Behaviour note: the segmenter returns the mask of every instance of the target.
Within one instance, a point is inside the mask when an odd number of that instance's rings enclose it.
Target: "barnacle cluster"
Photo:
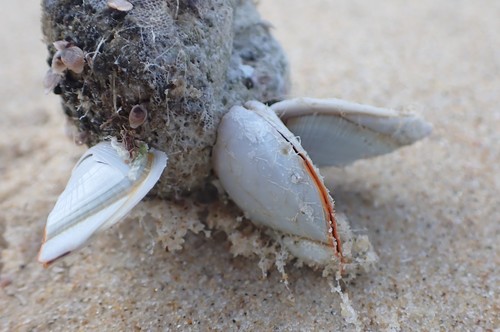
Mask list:
[[[287,62],[279,45],[270,34],[269,25],[262,21],[252,0],[153,0],[131,1],[133,8],[121,11],[122,6],[111,5],[105,0],[44,0],[42,26],[49,52],[49,65],[60,51],[54,46],[63,44],[83,50],[85,61],[83,71],[64,70],[61,78],[51,82],[54,93],[61,95],[64,111],[85,139],[85,144],[94,145],[108,137],[123,137],[123,132],[130,129],[129,116],[135,105],[140,105],[147,110],[147,121],[133,131],[134,138],[167,153],[169,157],[169,164],[155,190],[155,195],[172,198],[204,188],[211,176],[211,151],[215,141],[217,127],[221,118],[230,107],[254,99],[266,102],[282,99],[287,92],[288,80]]]

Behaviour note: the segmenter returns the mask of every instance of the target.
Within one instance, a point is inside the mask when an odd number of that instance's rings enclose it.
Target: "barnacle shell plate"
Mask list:
[[[282,101],[270,106],[280,117],[289,130],[301,138],[301,144],[318,167],[329,166],[344,166],[360,159],[372,157],[389,153],[403,146],[411,144],[429,135],[433,126],[414,113],[381,108],[337,99],[296,98]]]
[[[136,158],[130,163],[126,163],[115,147],[109,142],[101,142],[87,151],[80,159],[72,171],[71,177],[65,189],[58,199],[55,206],[49,215],[46,226],[44,240],[39,253],[38,260],[46,265],[63,256],[81,247],[95,233],[111,226],[122,219],[150,190],[158,180],[166,165],[167,157],[165,153],[152,149]]]
[[[246,103],[245,107],[235,106],[224,116],[218,129],[218,136],[214,151],[214,167],[223,187],[232,199],[252,221],[299,240],[300,244],[288,237],[284,243],[288,248],[293,247],[301,258],[307,251],[299,248],[304,245],[311,249],[311,257],[318,250],[323,251],[326,245],[330,247],[330,257],[334,256],[334,243],[330,221],[333,216],[333,201],[326,191],[327,203],[322,195],[326,190],[317,170],[308,168],[305,159],[312,165],[312,163],[296,138],[283,124],[273,111],[261,103],[253,101]],[[330,205],[330,211],[324,207],[326,203]]]

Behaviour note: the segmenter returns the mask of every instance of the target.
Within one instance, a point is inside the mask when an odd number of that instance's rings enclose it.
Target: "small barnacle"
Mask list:
[[[61,51],[57,51],[54,55],[52,59],[51,70],[54,74],[62,74],[67,68],[67,67],[62,60],[61,53]]]
[[[45,94],[47,94],[53,90],[60,82],[62,78],[62,76],[51,68],[47,72],[44,78],[43,83]]]
[[[148,114],[146,109],[140,105],[135,105],[131,110],[129,116],[129,123],[131,128],[136,129],[146,121],[147,117]]]
[[[133,10],[133,5],[129,2],[125,0],[108,0],[108,7],[120,11],[125,11],[123,12],[130,11],[132,8]]]
[[[68,69],[78,74],[82,72],[84,68],[85,62],[84,57],[84,53],[79,47],[75,46],[71,46],[61,51],[61,58],[62,62],[66,65]]]
[[[51,66],[54,72],[61,74],[67,69],[68,69],[78,74],[82,73],[84,68],[85,63],[84,52],[78,47],[69,42],[62,40],[52,43],[57,50],[53,57]]]

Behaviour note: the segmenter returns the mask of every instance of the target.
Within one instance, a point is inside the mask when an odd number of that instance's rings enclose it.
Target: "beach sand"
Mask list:
[[[4,2],[1,22],[0,83],[0,331],[238,330],[286,331],[290,330],[491,331],[500,329],[500,43],[500,2],[492,0],[468,2],[451,0],[407,2],[384,0],[371,3],[350,0],[326,1],[263,0],[258,7],[289,56],[294,96],[333,97],[384,107],[416,110],[435,126],[431,137],[389,155],[359,162],[347,168],[322,170],[327,184],[332,191],[338,211],[347,214],[355,233],[368,235],[380,259],[375,268],[342,287],[352,307],[347,307],[339,294],[331,290],[332,280],[307,267],[287,266],[288,286],[283,282],[281,274],[273,268],[264,279],[257,258],[233,257],[224,234],[188,234],[182,251],[166,252],[159,246],[154,246],[145,226],[128,219],[97,237],[90,245],[47,270],[35,261],[46,219],[84,147],[75,145],[65,134],[65,120],[57,96],[43,94],[42,81],[47,68],[47,53],[40,30],[40,4],[36,1]]]

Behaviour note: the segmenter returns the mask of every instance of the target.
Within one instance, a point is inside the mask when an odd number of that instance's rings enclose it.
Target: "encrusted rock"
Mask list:
[[[53,92],[61,95],[64,111],[85,139],[86,144],[93,145],[110,136],[121,138],[131,136],[167,153],[169,157],[169,164],[154,192],[161,197],[175,198],[193,191],[202,190],[212,177],[211,151],[215,141],[217,127],[222,116],[232,106],[253,99],[266,102],[282,99],[287,92],[288,80],[287,62],[280,47],[270,34],[269,25],[262,21],[252,0],[153,0],[131,1],[133,8],[129,11],[119,11],[109,7],[107,0],[44,0],[43,5],[43,30],[48,48],[50,63],[57,50],[52,43],[62,40],[67,41],[84,51],[86,63],[82,74],[67,70]],[[148,121],[133,131],[129,124],[129,114],[134,105],[141,105],[148,110]]]

